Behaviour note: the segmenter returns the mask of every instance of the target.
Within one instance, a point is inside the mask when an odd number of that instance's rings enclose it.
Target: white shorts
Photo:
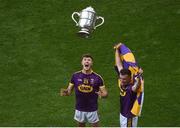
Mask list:
[[[79,122],[82,123],[88,122],[89,123],[95,123],[99,121],[99,119],[97,111],[89,112],[85,112],[77,110],[75,110],[75,112],[74,119]]]
[[[136,116],[131,118],[127,118],[122,115],[121,114],[120,112],[120,126],[123,127],[137,127],[138,119],[138,117]]]

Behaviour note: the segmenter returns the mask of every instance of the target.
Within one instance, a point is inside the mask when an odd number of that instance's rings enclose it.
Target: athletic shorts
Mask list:
[[[82,123],[88,122],[89,123],[95,123],[99,121],[99,119],[97,111],[89,112],[85,112],[77,110],[75,110],[75,112],[74,119],[79,122]]]
[[[120,112],[120,126],[123,127],[137,127],[138,117],[137,116],[130,118],[124,117],[123,114],[122,116]]]

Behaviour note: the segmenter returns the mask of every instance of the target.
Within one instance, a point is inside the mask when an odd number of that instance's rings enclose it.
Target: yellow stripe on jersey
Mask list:
[[[82,70],[74,72],[74,74],[82,72]]]
[[[118,79],[118,85],[120,90],[120,94],[121,96],[125,96],[126,95],[126,91],[124,91],[121,87],[120,83],[120,79]]]
[[[73,83],[69,83],[70,88],[71,86],[75,86],[74,85]]]
[[[120,89],[121,87],[120,83],[121,83],[120,79],[118,79],[118,85]]]
[[[104,84],[104,80],[101,75],[100,75],[93,71],[93,73],[94,73],[100,77],[102,79],[103,83]],[[104,85],[102,85],[104,86],[106,85]]]
[[[99,86],[99,88],[105,88],[105,85],[101,85],[103,86]]]

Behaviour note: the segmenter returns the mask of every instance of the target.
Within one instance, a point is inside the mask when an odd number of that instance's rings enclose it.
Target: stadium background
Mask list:
[[[94,70],[103,76],[109,95],[108,99],[103,100],[99,100],[99,110],[101,122],[101,126],[119,126],[119,94],[114,67],[114,54],[113,45],[118,42],[123,42],[132,50],[138,62],[144,70],[145,84],[145,100],[143,108],[142,116],[139,120],[139,126],[180,126],[180,99],[179,91],[180,73],[180,58],[179,54],[180,42],[180,4],[179,0],[107,0],[0,0],[0,126],[76,126],[76,122],[73,120],[74,110],[74,94],[69,97],[59,97],[59,90],[67,85],[72,73],[81,69],[80,62],[82,53],[91,53],[94,57]],[[91,5],[99,15],[105,17],[105,23],[94,31],[91,38],[87,39],[78,38],[75,34],[78,30],[71,18],[71,14],[75,11],[81,10],[90,5]]]

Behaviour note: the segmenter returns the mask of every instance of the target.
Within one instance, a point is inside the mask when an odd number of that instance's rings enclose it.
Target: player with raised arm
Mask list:
[[[128,47],[121,43],[119,43],[114,47],[115,51],[115,68],[118,74],[118,83],[120,90],[120,126],[125,127],[131,126],[132,127],[136,127],[137,125],[138,116],[140,116],[143,102],[144,94],[144,81],[142,76],[143,70],[138,66],[134,56],[130,49]]]

